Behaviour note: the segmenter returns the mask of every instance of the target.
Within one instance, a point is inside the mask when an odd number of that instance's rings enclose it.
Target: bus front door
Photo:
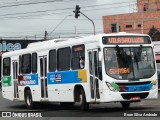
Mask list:
[[[48,94],[47,83],[47,56],[41,56],[43,57],[39,57],[40,63],[40,77],[41,91],[41,98],[45,99],[44,100],[48,98]]]
[[[98,64],[99,66],[98,61],[99,63],[98,49],[92,49],[94,50],[90,50],[88,51],[89,59],[89,68],[90,82],[91,99],[92,102],[98,102],[100,98],[99,89],[99,84],[98,69]]]
[[[18,87],[18,63],[15,59],[13,62],[12,60],[13,70],[13,77],[14,91],[13,89],[14,93],[14,99],[18,99],[19,98]]]

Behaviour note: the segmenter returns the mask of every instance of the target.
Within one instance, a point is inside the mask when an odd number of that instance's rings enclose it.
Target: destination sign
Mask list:
[[[81,47],[75,47],[74,50],[76,52],[82,51],[84,49]]]
[[[150,38],[147,36],[105,36],[107,37],[103,37],[102,40],[103,44],[150,44],[151,42]]]
[[[84,51],[84,45],[79,45],[77,46],[73,46],[72,50],[75,52],[80,52]]]

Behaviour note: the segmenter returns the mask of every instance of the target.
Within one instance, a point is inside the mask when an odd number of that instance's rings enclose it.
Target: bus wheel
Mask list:
[[[122,108],[125,109],[129,109],[130,105],[130,102],[121,102]]]
[[[32,98],[31,91],[29,90],[27,90],[25,94],[25,102],[28,109],[32,109],[34,105]]]
[[[81,89],[79,95],[80,109],[82,111],[88,110],[89,108],[89,103],[86,102],[86,98],[85,93],[83,89]]]
[[[60,102],[61,106],[73,106],[75,103],[76,102]]]

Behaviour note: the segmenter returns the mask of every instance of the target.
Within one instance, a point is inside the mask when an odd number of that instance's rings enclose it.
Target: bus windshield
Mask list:
[[[105,65],[106,73],[110,76],[114,78],[122,80],[123,79],[128,80],[132,80],[148,78],[154,75],[155,71],[155,63],[154,58],[153,51],[151,47],[130,47],[122,47],[116,46],[118,47],[110,48],[104,48],[104,53]]]

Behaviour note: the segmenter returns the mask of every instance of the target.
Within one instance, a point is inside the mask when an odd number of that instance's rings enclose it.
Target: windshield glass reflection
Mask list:
[[[155,72],[155,65],[152,48],[150,47],[144,47],[140,46],[142,47],[124,48],[125,47],[108,48],[104,48],[104,52],[105,64],[106,73],[110,76],[117,79],[140,79],[152,77]]]

